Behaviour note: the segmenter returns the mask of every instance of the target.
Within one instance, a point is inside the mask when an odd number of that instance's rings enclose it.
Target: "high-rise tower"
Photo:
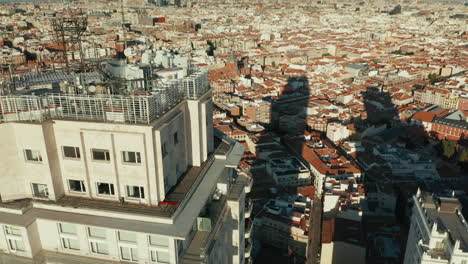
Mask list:
[[[244,212],[246,201],[245,193],[251,190],[251,180],[236,169],[243,151],[242,145],[214,132],[212,126],[211,96],[206,73],[192,68],[183,78],[178,70],[176,77],[153,86],[152,91],[137,95],[98,94],[95,87],[85,94],[48,94],[40,96],[0,96],[0,167],[2,171],[0,175],[0,263],[246,263],[252,246],[245,237],[245,218],[251,211]],[[168,76],[168,69],[161,70]]]

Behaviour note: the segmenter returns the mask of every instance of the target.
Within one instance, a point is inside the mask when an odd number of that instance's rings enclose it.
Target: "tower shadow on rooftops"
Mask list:
[[[337,143],[341,146],[342,153],[359,164],[363,176],[361,182],[364,186],[366,198],[361,202],[362,212],[361,227],[362,241],[361,245],[365,247],[365,255],[366,263],[403,263],[407,236],[410,224],[409,205],[408,200],[416,191],[419,186],[424,188],[434,183],[423,179],[418,179],[415,171],[413,175],[405,175],[397,170],[399,161],[408,162],[414,158],[418,160],[431,160],[426,150],[429,136],[421,125],[412,123],[410,118],[417,110],[407,107],[390,95],[390,88],[382,82],[377,82],[367,85],[367,89],[361,92],[361,96],[364,107],[364,114],[355,122],[355,133]],[[354,153],[350,153],[342,143],[347,142],[356,142]],[[391,254],[383,254],[382,247],[393,248]],[[390,198],[390,202],[384,200]]]
[[[379,241],[384,239],[386,236],[380,236],[380,228],[397,224],[394,217],[390,219],[374,217],[376,215],[380,205],[379,198],[370,200],[369,196],[377,197],[384,192],[392,192],[393,186],[380,185],[380,181],[385,177],[391,177],[391,171],[386,167],[383,168],[368,166],[368,160],[372,160],[376,158],[373,152],[373,146],[378,145],[385,146],[385,144],[391,144],[396,143],[405,132],[401,127],[399,115],[397,107],[393,104],[391,96],[385,89],[383,84],[376,83],[368,86],[366,90],[361,92],[362,100],[364,107],[364,113],[356,124],[355,130],[357,132],[344,141],[355,141],[361,143],[361,152],[355,152],[353,159],[359,164],[362,171],[363,178],[361,182],[364,186],[366,196],[365,200],[361,204],[363,212],[360,228],[362,234],[360,246],[365,247],[365,255],[366,263],[400,263],[399,256],[392,256],[395,258],[387,259],[379,255]],[[399,237],[399,233],[391,234],[392,238]],[[397,248],[401,251],[405,248],[401,245]]]
[[[307,171],[307,167],[301,160],[301,149],[298,154],[288,142],[293,141],[303,142],[307,133],[307,109],[310,99],[309,81],[306,76],[285,70],[278,72],[276,67],[262,67],[263,72],[275,73],[285,79],[286,83],[282,86],[277,95],[261,98],[262,104],[268,105],[269,110],[267,114],[260,110],[264,106],[259,105],[259,109],[246,114],[252,119],[259,119],[258,111],[260,115],[270,116],[259,123],[266,129],[252,137],[254,148],[250,149],[255,155],[257,164],[263,164],[264,168],[252,173],[254,180],[253,196],[274,198],[286,195],[296,194],[298,186],[307,186],[313,183],[312,178],[289,180],[279,174],[275,177],[266,171],[275,167],[290,167],[294,170]],[[255,232],[254,238],[260,240],[262,247],[267,249],[261,251],[256,258],[255,264],[272,263],[306,263],[310,255],[318,256],[320,241],[320,220],[313,222],[315,234],[315,254],[310,254],[306,246],[295,239],[292,235],[279,241],[270,239],[266,234],[273,233],[280,233],[273,226],[263,225]],[[278,214],[284,219],[289,219],[289,224],[303,230],[305,236],[311,241],[312,235],[307,230],[313,227],[307,223],[312,217],[307,216],[298,221],[293,221],[291,214],[296,212],[300,215],[306,215],[305,208],[294,207],[289,210],[284,210]],[[260,210],[258,217],[266,217],[277,218],[277,215],[273,215],[267,210]],[[321,206],[313,209],[315,215],[314,219],[320,219]],[[256,73],[252,73],[250,78],[254,78]],[[291,174],[291,171],[285,171],[284,174]],[[254,111],[258,116],[252,117]],[[257,87],[253,87],[254,92]],[[321,201],[316,204],[321,205]]]

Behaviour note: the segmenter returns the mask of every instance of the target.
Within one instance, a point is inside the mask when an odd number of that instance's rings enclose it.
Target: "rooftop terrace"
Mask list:
[[[161,83],[151,91],[151,95],[97,95],[75,94],[45,94],[40,96],[32,95],[25,95],[21,96],[15,95],[0,96],[0,122],[24,121],[29,122],[40,122],[51,119],[94,120],[109,122],[120,122],[125,123],[148,124],[155,120],[183,100],[192,100],[197,99],[210,90],[207,73],[202,71],[195,71],[186,77]]]

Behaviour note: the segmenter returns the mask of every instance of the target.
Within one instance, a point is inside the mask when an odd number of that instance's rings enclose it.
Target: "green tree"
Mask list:
[[[442,143],[443,155],[447,158],[451,158],[456,152],[456,141],[450,140],[448,140],[444,139],[443,141],[442,139]]]
[[[462,162],[468,162],[468,148],[464,148],[462,149],[461,149],[459,157],[459,161]]]
[[[207,43],[209,47],[208,47],[207,51],[207,55],[210,56],[214,56],[214,51],[216,50],[216,46],[215,45],[211,40],[207,40]]]
[[[331,56],[331,54],[329,53],[325,53],[321,55],[324,57],[327,56]]]
[[[431,75],[430,73],[428,77],[431,83],[431,84],[435,84],[437,82],[438,76],[437,74],[433,73]]]

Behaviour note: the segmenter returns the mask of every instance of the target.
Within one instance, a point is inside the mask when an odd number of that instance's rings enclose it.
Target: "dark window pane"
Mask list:
[[[63,146],[63,151],[64,157],[71,158],[80,158],[80,153],[79,148],[75,147],[65,146]]]
[[[94,149],[92,150],[93,160],[96,160],[109,161],[110,159],[109,151],[107,150],[98,150]]]

